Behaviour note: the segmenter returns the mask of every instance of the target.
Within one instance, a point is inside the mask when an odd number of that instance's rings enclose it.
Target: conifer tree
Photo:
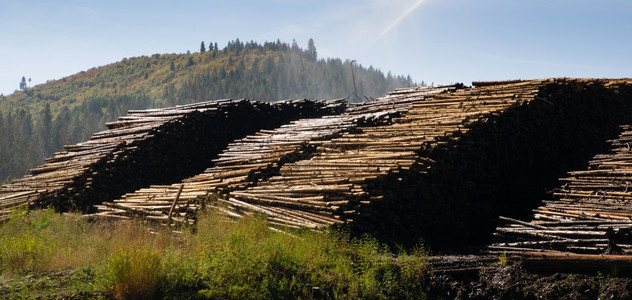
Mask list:
[[[316,48],[314,42],[312,38],[310,38],[308,42],[307,55],[307,59],[313,62],[315,62],[317,59],[317,53]]]

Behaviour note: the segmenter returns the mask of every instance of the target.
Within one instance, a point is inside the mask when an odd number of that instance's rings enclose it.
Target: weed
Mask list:
[[[507,263],[507,251],[505,251],[507,250],[503,251],[503,253],[499,255],[498,260],[499,258],[499,263],[502,265],[506,265]]]

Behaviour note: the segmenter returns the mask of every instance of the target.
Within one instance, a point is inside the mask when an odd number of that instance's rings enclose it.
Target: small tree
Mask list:
[[[200,52],[206,52],[206,48],[204,43],[202,40],[200,48]]]
[[[26,80],[27,79],[23,76],[20,83],[19,88],[21,90],[25,90],[27,86]]]

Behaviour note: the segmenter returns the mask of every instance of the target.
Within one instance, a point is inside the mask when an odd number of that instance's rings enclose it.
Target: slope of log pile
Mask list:
[[[632,126],[622,126],[623,131],[616,140],[611,141],[612,148],[610,153],[596,155],[590,163],[587,170],[568,172],[569,177],[562,178],[563,186],[554,192],[555,200],[545,200],[541,206],[533,210],[533,218],[529,221],[523,221],[511,218],[500,217],[509,224],[497,229],[495,234],[498,242],[489,247],[493,250],[520,253],[525,252],[564,252],[580,254],[632,254]],[[630,264],[632,258],[628,258]]]
[[[295,119],[341,113],[345,105],[343,100],[324,101],[292,100],[269,103],[245,100],[217,100],[162,109],[132,110],[115,122],[107,123],[108,129],[94,134],[89,141],[65,147],[65,151],[57,153],[42,166],[31,170],[31,174],[4,186],[0,190],[0,219],[6,218],[11,208],[20,205],[31,207],[45,207],[51,205],[62,211],[72,208],[90,210],[92,204],[113,200],[123,194],[153,183],[170,183],[200,172],[210,165],[210,161],[230,142],[262,128],[274,128]]]
[[[197,208],[209,194],[226,194],[232,191],[236,193],[250,186],[254,186],[277,174],[282,165],[306,159],[313,155],[317,148],[327,141],[353,131],[360,126],[367,127],[390,124],[394,118],[404,113],[412,107],[412,102],[425,95],[453,90],[458,87],[453,85],[433,88],[418,88],[397,90],[382,98],[348,108],[346,112],[335,116],[302,119],[273,130],[263,130],[234,142],[212,162],[212,166],[202,173],[179,183],[168,185],[156,185],[127,194],[111,203],[105,202],[98,206],[99,212],[92,216],[126,218],[133,216],[141,216],[148,219],[171,222],[193,222]],[[229,215],[239,216],[221,207],[216,207]]]
[[[632,94],[627,83],[604,80],[558,78],[554,79],[506,82],[483,84],[479,87],[425,97],[413,102],[413,108],[389,125],[364,127],[322,143],[310,159],[285,164],[279,169],[280,174],[247,189],[232,191],[227,199],[218,199],[226,213],[237,216],[254,213],[264,214],[272,224],[281,226],[318,228],[338,224],[348,224],[355,233],[368,232],[384,241],[402,245],[413,245],[422,237],[432,249],[458,252],[487,245],[492,232],[499,224],[498,215],[522,216],[535,206],[544,192],[563,172],[584,163],[603,146],[604,140],[616,136],[618,125],[631,121]]]
[[[542,81],[530,81],[504,85],[500,87],[462,90],[420,98],[414,101],[412,109],[389,125],[358,128],[357,132],[346,134],[323,143],[311,159],[283,165],[279,175],[271,177],[268,181],[242,191],[232,191],[228,200],[223,200],[232,214],[242,214],[249,211],[265,214],[271,223],[286,226],[315,228],[344,223],[352,223],[359,219],[375,218],[371,207],[374,203],[383,201],[385,194],[399,192],[385,185],[377,189],[370,187],[384,176],[397,176],[402,172],[428,173],[434,160],[418,155],[422,149],[435,146],[466,133],[470,124],[480,122],[500,113],[512,106],[532,101]],[[386,228],[392,224],[383,224]]]

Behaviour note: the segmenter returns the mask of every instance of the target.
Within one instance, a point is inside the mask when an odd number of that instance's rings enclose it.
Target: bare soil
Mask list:
[[[532,273],[523,269],[519,262],[510,262],[505,264],[496,263],[477,272],[467,272],[455,274],[443,274],[435,273],[432,277],[432,281],[429,293],[431,299],[632,299],[632,277],[619,277],[606,274],[567,274],[563,273],[543,274]]]

